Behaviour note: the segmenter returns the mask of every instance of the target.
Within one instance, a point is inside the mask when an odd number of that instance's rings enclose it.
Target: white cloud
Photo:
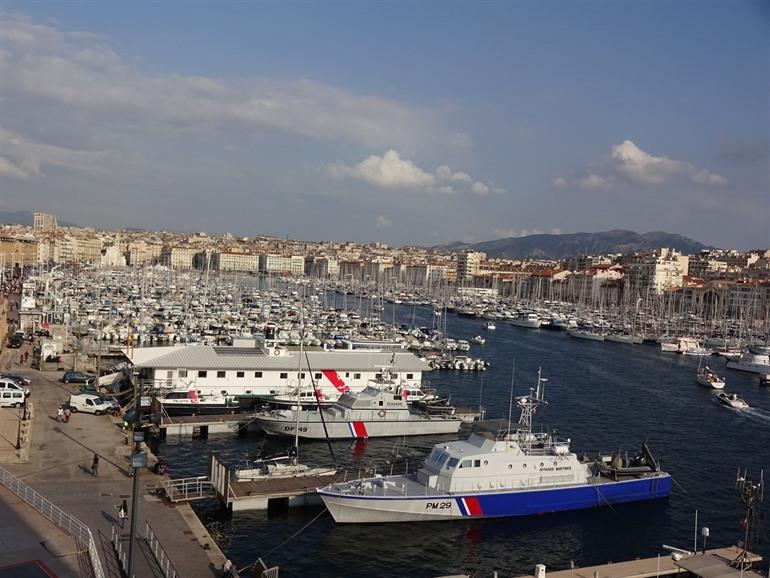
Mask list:
[[[392,222],[386,217],[382,215],[378,215],[375,225],[377,229],[382,230],[392,226]]]
[[[471,187],[471,191],[477,194],[482,195],[486,195],[491,192],[491,188],[487,185],[481,182],[474,182]]]
[[[606,174],[593,173],[571,177],[558,177],[552,182],[556,188],[578,188],[586,190],[598,190],[607,191],[625,183],[648,185],[661,185],[677,177],[686,177],[696,184],[705,185],[720,185],[726,183],[726,179],[717,173],[699,168],[689,162],[672,159],[664,155],[656,156],[641,149],[632,140],[626,140],[611,148]]]
[[[721,185],[726,183],[726,179],[719,174],[703,169],[697,171],[690,175],[692,181],[699,184],[710,185]]]
[[[6,158],[0,156],[0,175],[3,175],[19,179],[24,179],[28,177],[27,173],[16,166]]]
[[[5,156],[0,158],[0,174],[4,174],[18,178],[25,178],[32,174],[41,174],[43,165],[49,165],[61,167],[73,170],[104,173],[108,170],[106,166],[107,162],[115,160],[113,156],[106,152],[81,150],[38,143],[0,127],[0,152]]]
[[[225,79],[188,75],[147,73],[133,60],[123,57],[111,48],[107,39],[88,33],[67,32],[51,26],[36,24],[20,17],[4,15],[0,27],[0,73],[4,93],[16,97],[15,102],[29,102],[29,97],[77,112],[111,126],[117,123],[153,129],[184,130],[243,125],[277,130],[318,139],[340,139],[373,147],[402,146],[411,149],[422,146],[441,147],[448,150],[456,148],[455,141],[468,143],[469,137],[454,133],[442,126],[438,113],[429,109],[375,96],[360,94],[307,79],[281,80],[265,78]],[[11,112],[6,101],[6,115]]]
[[[538,228],[528,229],[525,228],[521,229],[517,229],[514,228],[510,229],[494,229],[492,232],[494,240],[495,239],[513,238],[524,237],[532,235],[544,234],[546,232]]]
[[[380,155],[373,155],[354,165],[347,165],[343,163],[332,163],[325,168],[328,175],[340,179],[350,178],[363,181],[382,188],[417,190],[431,193],[452,194],[460,192],[460,188],[478,194],[485,195],[491,192],[502,192],[502,190],[489,184],[474,180],[470,175],[461,171],[453,171],[448,165],[441,165],[432,173],[421,168],[411,160],[402,158],[398,151],[391,149]]]
[[[331,175],[339,178],[352,177],[385,188],[424,188],[432,186],[436,181],[436,176],[424,171],[411,161],[401,158],[397,151],[390,149],[383,156],[372,155],[363,161],[353,166],[349,166],[339,163],[330,165],[328,169]]]

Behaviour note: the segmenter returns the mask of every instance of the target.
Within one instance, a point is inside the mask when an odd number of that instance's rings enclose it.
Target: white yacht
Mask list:
[[[723,404],[734,409],[747,409],[751,406],[737,393],[733,393],[719,392],[716,397]]]
[[[766,348],[750,348],[737,359],[730,359],[727,363],[727,368],[737,370],[762,374],[770,374],[770,356]]]
[[[252,420],[269,435],[292,436],[314,439],[362,439],[375,437],[457,433],[462,423],[461,419],[450,412],[439,415],[430,414],[409,406],[401,392],[369,387],[357,394],[349,392],[342,395],[337,402],[328,407],[310,411],[300,411],[297,417],[295,409],[271,410],[258,413]]]
[[[467,440],[437,443],[419,471],[413,474],[380,476],[329,485],[317,491],[337,523],[372,523],[434,521],[467,518],[485,518],[530,515],[603,506],[618,503],[649,500],[668,497],[672,478],[660,468],[645,444],[635,458],[625,459],[620,453],[592,458],[580,457],[569,449],[569,440],[560,439],[548,432],[536,433],[532,431],[532,420],[536,407],[544,402],[541,389],[543,381],[538,374],[538,383],[531,393],[516,400],[522,412],[518,428],[503,427],[501,431],[476,432]]]
[[[472,338],[473,339],[471,340],[480,345],[484,345],[486,341],[484,337],[480,335],[477,335]]]
[[[698,369],[696,377],[698,384],[699,384],[705,387],[709,387],[713,389],[723,389],[725,386],[725,380],[710,370],[708,366]]]
[[[523,314],[510,320],[510,324],[515,326],[527,328],[540,328],[541,324],[540,317],[535,313],[529,313],[525,315]]]
[[[493,331],[496,330],[496,326],[494,322],[490,321],[485,324],[485,329],[489,331]]]

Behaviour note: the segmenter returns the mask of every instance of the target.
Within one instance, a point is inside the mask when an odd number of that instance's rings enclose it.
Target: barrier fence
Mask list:
[[[0,466],[0,482],[55,525],[74,538],[81,544],[86,545],[93,572],[94,578],[104,578],[105,576],[94,538],[90,528],[75,517],[67,513],[5,469]]]

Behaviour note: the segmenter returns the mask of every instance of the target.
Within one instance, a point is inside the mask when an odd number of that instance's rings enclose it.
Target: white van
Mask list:
[[[117,409],[118,405],[114,400],[107,400],[97,395],[84,393],[74,394],[70,396],[69,405],[70,409],[74,413],[79,411],[99,415],[105,414]]]
[[[0,407],[21,407],[24,403],[25,398],[29,395],[29,389],[12,380],[4,379],[0,379]]]

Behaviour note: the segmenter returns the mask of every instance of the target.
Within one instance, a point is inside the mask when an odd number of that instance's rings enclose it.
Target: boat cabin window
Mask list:
[[[254,377],[257,378],[262,378],[262,372],[260,371],[255,371],[254,373]]]
[[[460,466],[462,468],[471,468],[473,463],[473,460],[463,460]]]
[[[225,378],[226,374],[226,372],[224,371],[217,371],[217,378]]]
[[[456,467],[460,460],[457,458],[450,458],[446,466],[448,470],[449,469],[452,469]]]
[[[239,371],[236,373],[236,377],[239,378],[244,378],[245,376],[245,372],[241,371]]]
[[[361,379],[361,374],[359,373],[355,373],[354,375],[354,379]]]
[[[382,379],[382,373],[376,373],[375,375],[375,379]]]
[[[322,378],[322,374],[320,373],[315,373],[314,375],[314,379],[320,379]]]
[[[394,395],[393,397],[394,401],[397,401],[401,399],[401,396],[397,395]]]
[[[299,373],[298,374],[298,378],[303,379],[305,378],[305,373],[303,372]]]
[[[413,379],[413,373],[407,373],[406,376],[407,379]]]
[[[186,378],[187,376],[187,370],[185,369],[179,369],[178,372],[179,377],[182,378]]]
[[[246,390],[245,393],[247,395],[249,395],[253,392],[250,390]]]
[[[279,379],[287,379],[288,377],[288,373],[281,372],[279,377],[281,378]]]
[[[207,376],[207,371],[205,370],[199,370],[198,373],[198,377],[201,378],[206,378]]]
[[[384,403],[381,399],[378,403],[379,406],[383,406],[384,404]]]

